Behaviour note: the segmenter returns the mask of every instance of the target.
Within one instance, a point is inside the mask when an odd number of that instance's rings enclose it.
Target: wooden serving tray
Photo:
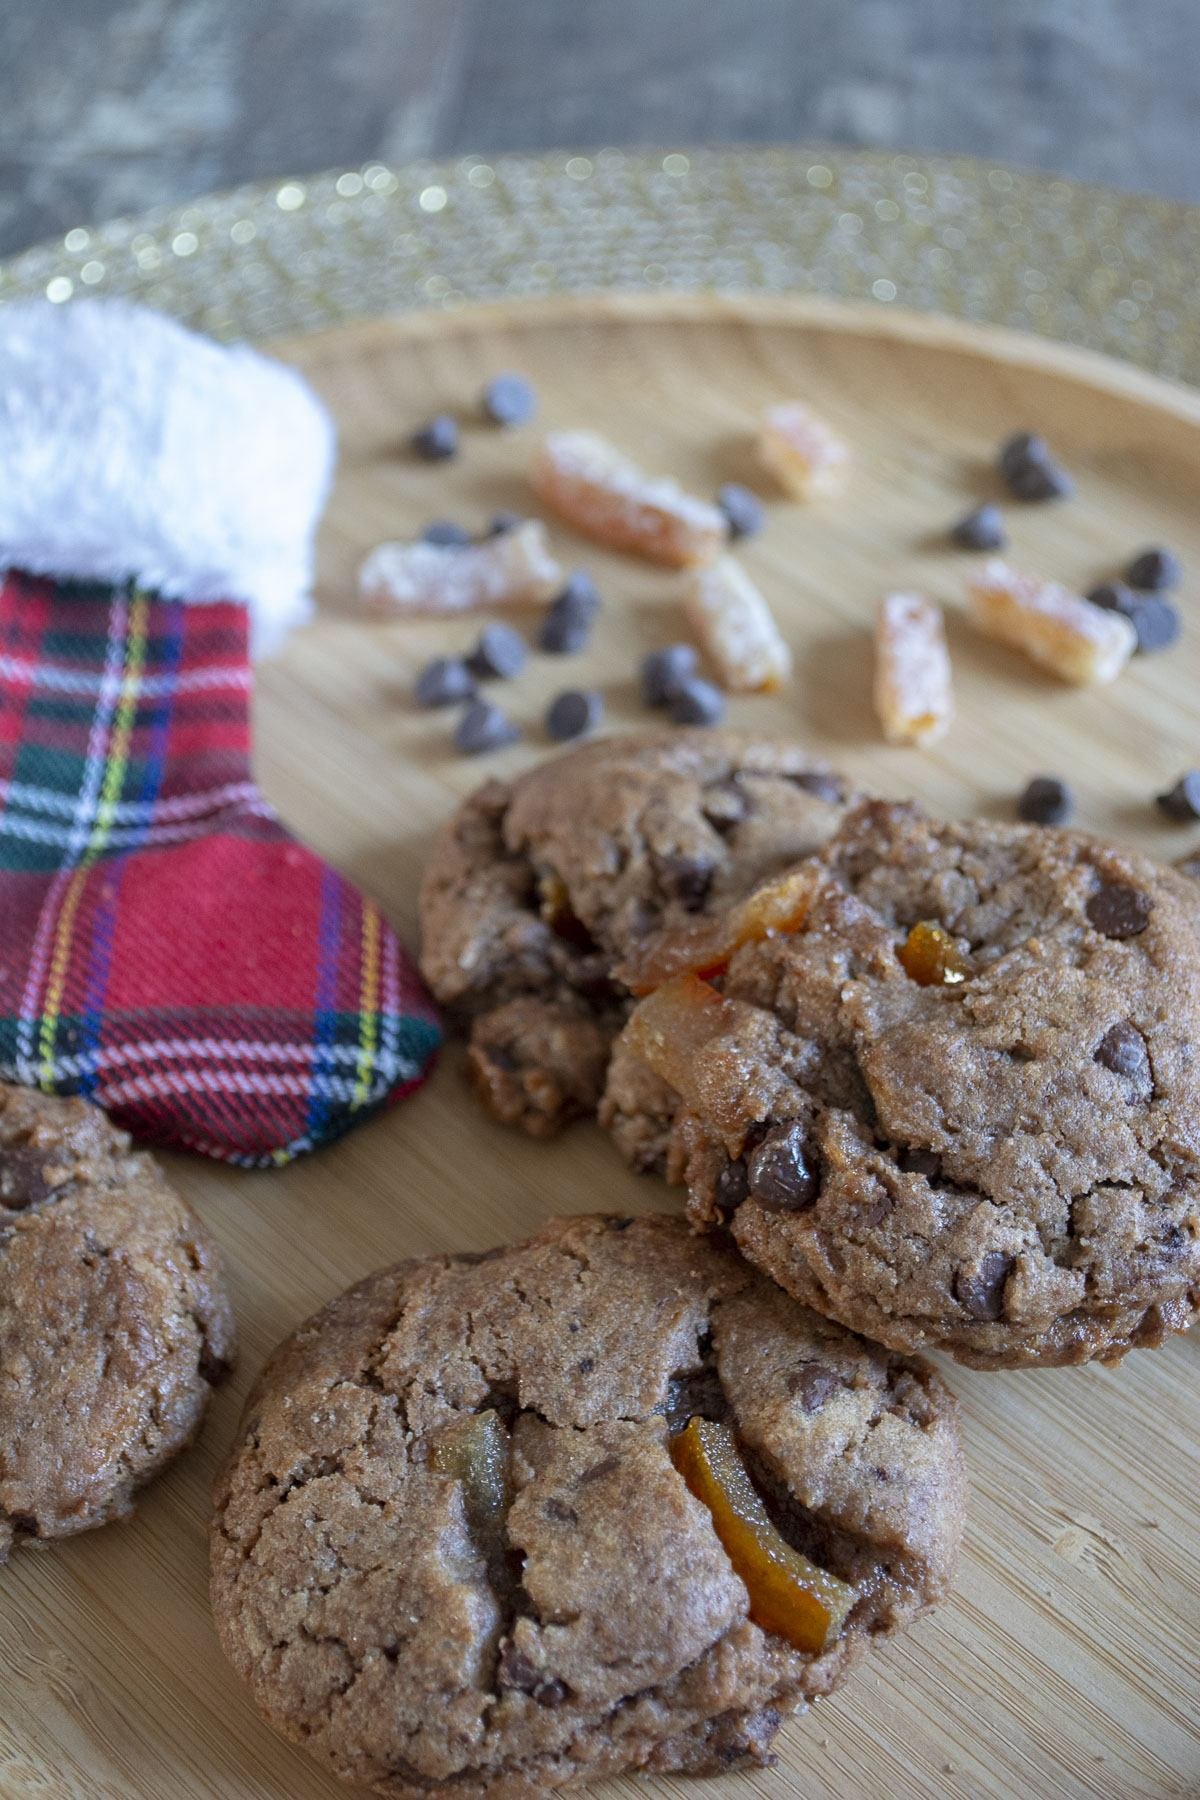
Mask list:
[[[419,876],[432,837],[457,799],[488,773],[519,770],[545,752],[539,721],[549,695],[568,684],[603,686],[613,730],[646,725],[633,674],[641,652],[678,634],[677,578],[553,532],[565,560],[593,570],[608,602],[585,658],[537,658],[503,697],[528,737],[503,757],[471,762],[452,751],[449,716],[417,712],[408,695],[418,665],[472,641],[478,620],[381,624],[354,615],[354,570],[365,548],[447,514],[475,524],[497,508],[528,506],[523,474],[533,435],[467,423],[458,463],[421,466],[403,448],[412,428],[437,409],[473,416],[484,379],[512,367],[536,380],[544,423],[593,426],[704,495],[728,479],[770,489],[755,467],[750,437],[758,407],[774,397],[806,397],[853,442],[857,472],[844,500],[810,510],[773,498],[767,532],[743,552],[797,651],[797,676],[783,695],[734,702],[732,725],[794,736],[870,787],[954,813],[1011,816],[1013,796],[1033,772],[1061,773],[1077,789],[1081,824],[1168,858],[1200,843],[1200,829],[1166,825],[1150,798],[1200,757],[1200,397],[1082,352],[934,319],[793,300],[722,301],[664,298],[478,308],[342,329],[283,347],[330,401],[342,430],[342,467],[321,544],[321,619],[261,673],[256,705],[261,783],[295,829],[377,895],[412,941]],[[878,1800],[909,1796],[1193,1796],[1200,1792],[1200,1332],[1111,1368],[984,1375],[945,1365],[963,1405],[973,1489],[961,1581],[951,1601],[781,1736],[774,1770],[685,1787],[687,1792]],[[553,1211],[672,1208],[678,1196],[627,1171],[594,1126],[540,1146],[488,1123],[467,1097],[453,1045],[424,1092],[330,1150],[277,1173],[247,1174],[173,1157],[170,1172],[210,1222],[226,1253],[244,1343],[237,1377],[217,1398],[200,1444],[144,1496],[135,1522],[14,1559],[0,1576],[0,1795],[75,1800],[313,1800],[345,1791],[261,1724],[218,1650],[207,1609],[205,1537],[210,1484],[251,1380],[271,1346],[311,1309],[379,1264],[424,1251],[478,1249],[525,1235]],[[1069,690],[969,629],[957,611],[970,558],[946,547],[945,526],[996,487],[990,459],[1007,431],[1043,429],[1080,483],[1072,503],[1010,509],[1013,559],[1086,587],[1154,541],[1177,547],[1191,572],[1183,642],[1094,693]],[[882,746],[870,708],[869,625],[880,593],[905,586],[947,602],[960,719],[931,754]]]

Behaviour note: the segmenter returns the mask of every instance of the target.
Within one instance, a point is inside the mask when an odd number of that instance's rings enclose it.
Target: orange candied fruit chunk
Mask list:
[[[431,1447],[430,1464],[435,1471],[461,1483],[468,1522],[474,1530],[497,1529],[503,1518],[508,1498],[509,1435],[498,1414],[490,1409],[458,1419]]]
[[[909,977],[921,986],[938,986],[957,985],[966,979],[967,965],[952,937],[938,924],[926,921],[915,924],[897,952],[898,959]]]
[[[857,1595],[855,1589],[813,1563],[789,1545],[769,1519],[763,1500],[753,1486],[729,1426],[695,1417],[671,1441],[669,1454],[690,1491],[710,1511],[715,1531],[749,1597],[750,1617],[764,1630],[780,1636],[798,1650],[817,1655],[838,1637]]]
[[[625,1033],[633,1052],[676,1091],[686,1096],[692,1089],[698,1059],[711,1043],[726,1031],[730,1007],[715,988],[695,974],[687,973],[672,979],[646,997],[632,1014]]]
[[[812,876],[803,867],[762,886],[726,912],[695,925],[662,934],[617,972],[634,994],[648,994],[681,974],[690,973],[708,978],[722,973],[736,950],[749,943],[800,931],[807,919],[812,893]]]

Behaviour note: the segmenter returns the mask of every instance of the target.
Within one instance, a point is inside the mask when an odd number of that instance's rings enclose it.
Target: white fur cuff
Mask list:
[[[327,495],[335,454],[335,431],[324,407],[299,374],[244,347],[223,347],[154,312],[120,301],[86,300],[62,306],[39,300],[0,308],[0,564],[42,574],[110,581],[133,578],[165,595],[189,600],[242,599],[250,606],[254,654],[269,653],[310,610],[314,531]]]

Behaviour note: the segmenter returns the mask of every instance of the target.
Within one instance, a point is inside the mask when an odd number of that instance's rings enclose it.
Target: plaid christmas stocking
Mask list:
[[[144,1140],[182,1146],[243,1165],[277,1164],[331,1139],[420,1081],[438,1041],[437,1025],[412,966],[378,909],[284,829],[250,777],[250,637],[270,644],[305,609],[313,528],[328,484],[333,435],[324,411],[296,375],[249,352],[223,350],[154,315],[113,303],[85,302],[72,307],[16,306],[0,311],[0,568],[0,767],[0,1076],[50,1092],[87,1094]]]

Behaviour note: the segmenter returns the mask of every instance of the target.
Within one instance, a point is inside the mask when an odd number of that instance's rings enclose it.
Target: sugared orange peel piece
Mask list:
[[[431,1446],[430,1463],[435,1471],[460,1482],[464,1491],[464,1505],[471,1530],[486,1533],[496,1530],[503,1519],[508,1498],[509,1436],[503,1422],[494,1410],[486,1410],[458,1420]]]
[[[817,1655],[837,1639],[857,1595],[853,1588],[814,1564],[790,1546],[774,1527],[741,1459],[732,1431],[725,1425],[694,1417],[671,1441],[669,1454],[690,1491],[710,1511],[716,1533],[749,1596],[750,1616],[763,1630],[778,1634],[798,1650]]]
[[[931,922],[920,922],[911,928],[905,941],[897,951],[897,957],[908,976],[921,986],[944,986],[961,984],[967,977],[967,965],[953,939],[941,926]]]
[[[800,931],[807,919],[813,891],[813,876],[803,867],[762,886],[726,912],[692,926],[662,934],[617,970],[618,978],[636,995],[648,994],[684,973],[708,979],[723,972],[736,950],[749,943]]]
[[[708,982],[693,974],[682,974],[647,996],[635,1009],[626,1028],[626,1040],[635,1054],[686,1100],[693,1088],[698,1057],[727,1030],[730,1005]]]

